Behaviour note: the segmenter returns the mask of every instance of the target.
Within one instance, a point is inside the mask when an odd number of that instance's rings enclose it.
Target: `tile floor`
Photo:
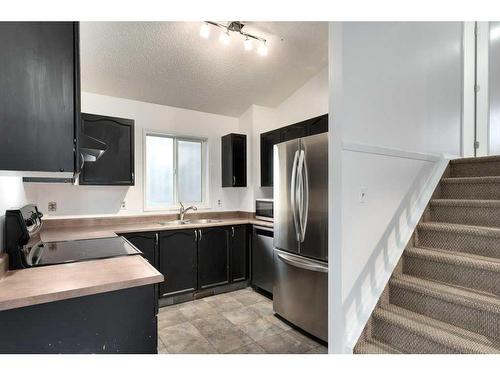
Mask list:
[[[320,354],[327,353],[326,347],[307,337],[289,326],[273,315],[272,306],[272,301],[248,288],[238,291],[212,296],[186,303],[160,308],[158,319],[159,340],[157,349],[160,354],[170,353],[174,354],[203,353],[264,354],[298,354],[303,353]]]

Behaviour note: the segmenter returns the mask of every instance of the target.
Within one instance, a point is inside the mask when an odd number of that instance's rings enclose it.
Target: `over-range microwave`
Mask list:
[[[264,220],[269,221],[273,221],[274,212],[274,208],[273,206],[274,204],[273,199],[269,199],[261,198],[260,199],[256,199],[255,209],[256,215],[256,219]]]

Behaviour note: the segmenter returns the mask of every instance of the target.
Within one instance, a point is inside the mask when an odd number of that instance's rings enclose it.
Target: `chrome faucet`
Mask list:
[[[179,201],[180,205],[180,209],[179,213],[178,218],[181,222],[182,220],[183,222],[185,214],[190,210],[196,211],[197,209],[197,207],[195,206],[190,206],[186,208],[184,206],[181,201],[180,203]]]

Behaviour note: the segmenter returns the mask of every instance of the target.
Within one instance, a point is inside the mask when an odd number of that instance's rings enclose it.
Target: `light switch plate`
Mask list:
[[[48,202],[48,210],[49,212],[53,212],[57,211],[57,202],[51,201],[52,202]]]

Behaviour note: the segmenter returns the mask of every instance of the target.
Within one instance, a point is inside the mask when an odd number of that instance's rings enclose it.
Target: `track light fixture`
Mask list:
[[[253,43],[254,41],[258,42],[259,46],[258,45],[257,53],[262,56],[267,56],[268,52],[268,48],[266,39],[244,32],[243,29],[245,25],[242,23],[237,21],[233,21],[226,25],[215,22],[210,21],[206,21],[201,25],[200,32],[200,36],[208,40],[210,33],[210,26],[214,26],[221,29],[221,33],[219,37],[219,40],[222,44],[227,45],[230,43],[231,37],[231,33],[238,33],[244,37],[243,45],[245,50],[249,51],[253,49]]]

